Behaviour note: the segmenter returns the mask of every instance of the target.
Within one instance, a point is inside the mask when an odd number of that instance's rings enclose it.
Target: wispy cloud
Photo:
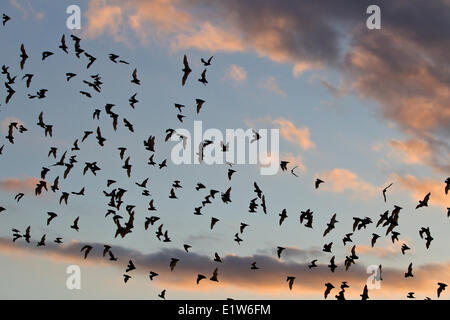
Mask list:
[[[319,83],[323,85],[334,97],[339,98],[343,96],[349,92],[349,88],[348,88],[342,84],[341,84],[338,86],[336,86],[331,83],[326,79],[323,78],[319,80]]]
[[[231,80],[236,85],[237,85],[247,80],[247,71],[242,67],[232,64],[227,69],[226,74],[226,78]]]
[[[259,84],[260,88],[266,91],[268,91],[276,94],[285,98],[287,96],[286,92],[282,89],[280,87],[277,81],[274,76],[270,76],[266,78],[261,80]]]
[[[17,9],[22,12],[25,18],[31,17],[37,20],[42,20],[45,16],[45,15],[42,11],[38,11],[33,8],[31,4],[28,0],[10,0],[10,4],[14,6]]]

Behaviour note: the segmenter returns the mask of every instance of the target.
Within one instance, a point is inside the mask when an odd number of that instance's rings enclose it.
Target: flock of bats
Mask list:
[[[85,196],[86,187],[76,192],[60,191],[60,175],[66,182],[71,171],[78,166],[77,156],[81,145],[93,134],[100,148],[112,140],[103,136],[100,125],[94,130],[84,131],[81,138],[75,140],[71,149],[65,151],[60,155],[59,160],[50,166],[42,168],[39,182],[35,187],[35,195],[39,196],[44,192],[59,193],[59,203],[67,205],[71,196]],[[119,214],[128,190],[119,187],[116,180],[108,179],[105,184],[109,189],[102,192],[108,200],[106,218],[111,216],[113,224],[116,229],[114,236],[123,238],[133,231],[136,206],[129,204],[125,206],[126,218]],[[376,228],[385,228],[384,237],[391,237],[392,243],[399,242],[399,232],[395,230],[399,225],[401,207],[396,205],[393,210],[382,213],[376,224]],[[203,183],[198,182],[195,187],[195,191],[206,190],[207,194],[199,207],[194,208],[193,215],[200,216],[205,207],[217,198],[226,204],[231,203],[231,187],[222,192],[214,189],[208,190]],[[99,73],[81,81],[87,88],[78,93],[87,98],[101,93],[103,82]],[[16,92],[14,88],[17,76],[11,74],[7,65],[3,65],[1,71],[6,79],[4,83],[6,90],[5,105],[11,102]],[[161,170],[167,167],[167,159],[163,159],[158,164],[155,160],[155,136],[151,136],[143,142],[144,149],[150,153],[148,162],[148,166],[157,167]],[[120,115],[113,110],[114,104],[108,103],[103,109],[95,109],[91,119],[100,121],[103,110],[106,118],[110,117],[115,132],[118,127]],[[267,214],[266,198],[258,184],[253,182],[255,197],[250,200],[249,213],[256,213],[259,206]],[[373,223],[371,217],[353,217],[352,232],[346,234],[342,239],[343,244],[352,243],[353,234]],[[98,59],[81,47],[81,38],[71,35],[73,42],[73,52],[78,59],[85,56],[88,70]],[[34,74],[24,72],[29,57],[25,45],[20,46],[19,63],[26,89],[31,87]],[[132,175],[132,160],[126,147],[118,147],[119,156],[123,163],[122,168],[129,179]],[[11,144],[15,144],[15,134],[25,134],[29,129],[17,122],[11,122],[8,127],[8,134],[5,138]],[[45,121],[44,112],[40,112],[37,118],[37,126],[48,139],[53,137],[53,125]],[[313,228],[314,212],[308,209],[300,213],[300,224],[307,228]],[[21,239],[31,244],[31,225],[23,233],[16,228],[12,229],[14,242]],[[82,168],[83,175],[90,174],[96,176],[101,169],[99,163],[95,162],[85,162]],[[154,230],[158,240],[167,243],[171,241],[168,231],[161,222]],[[421,227],[419,233],[428,249],[434,239],[429,227]],[[346,272],[359,258],[356,253],[357,246],[353,245],[350,255],[346,256],[344,266]],[[204,67],[198,81],[206,86],[208,82],[206,78],[207,67],[211,66],[213,57],[200,60]],[[188,58],[184,54],[181,85],[185,85],[192,70],[189,65]],[[48,89],[39,89],[27,95],[28,99],[46,99]],[[175,180],[169,193],[169,199],[178,199],[177,190],[183,187],[180,180]],[[145,178],[142,182],[135,183],[145,198],[151,196],[147,187],[149,178]],[[129,259],[123,278],[125,284],[132,278],[130,274],[137,266]],[[144,227],[146,231],[157,223],[162,217],[153,215],[146,217]],[[249,225],[242,222],[233,238],[236,243],[241,245],[243,232]],[[166,142],[175,135],[185,144],[187,138],[168,128],[164,134]],[[110,261],[118,261],[110,245],[103,245],[103,257],[108,256]],[[333,230],[338,221],[335,213],[323,233],[324,238]],[[109,54],[108,58],[113,64],[131,64],[116,54]],[[343,282],[335,299],[345,300],[345,290],[350,287],[347,282]],[[58,47],[63,54],[69,54],[69,48],[63,34]],[[199,159],[202,160],[204,149],[216,142],[205,140],[199,146]],[[185,117],[182,112],[186,106],[175,102],[175,107],[178,111],[177,118],[181,123]],[[293,176],[298,177],[294,171],[297,167],[288,168],[289,161],[280,161],[282,172],[290,170]],[[428,193],[417,205],[416,209],[427,207],[432,193]],[[138,86],[142,85],[135,68],[131,74],[131,84]],[[80,251],[86,260],[93,247],[89,245],[81,245]],[[51,146],[47,157],[57,159],[59,151],[57,147]],[[41,58],[43,63],[55,55],[54,51],[43,51]],[[210,281],[219,282],[219,268],[215,268],[209,278]],[[46,226],[59,216],[54,212],[47,212]],[[134,133],[134,125],[123,116],[123,126]],[[130,107],[134,110],[138,101],[136,92],[129,99]],[[206,100],[196,98],[196,112],[198,115]],[[296,277],[289,274],[286,278],[289,290],[293,287]],[[179,259],[174,257],[168,263],[169,270],[174,271]],[[335,287],[332,283],[325,283],[325,299]],[[440,281],[437,285],[437,298],[448,285]],[[230,167],[227,172],[227,178],[230,182],[235,171],[232,163],[227,163]],[[328,267],[332,273],[338,266],[335,262],[335,256],[332,256]],[[333,241],[323,245],[323,252],[332,253]],[[287,217],[287,210],[283,209],[279,216],[280,227]],[[78,232],[80,217],[76,217],[70,228]],[[155,199],[150,199],[148,212],[156,212]],[[405,278],[413,277],[413,264],[409,263]],[[36,243],[37,247],[46,246],[46,233]],[[450,177],[445,180],[443,191],[447,195],[450,188]],[[377,239],[382,236],[373,232],[370,246],[375,247]],[[285,247],[279,245],[276,249],[278,260],[282,257]],[[76,73],[69,72],[64,75],[67,82],[77,77]],[[360,295],[363,300],[369,299],[367,284]],[[220,220],[211,216],[210,227],[211,231]],[[264,269],[255,261],[248,267],[252,270]],[[310,270],[318,267],[316,258],[307,265]],[[314,188],[318,189],[325,181],[318,178],[314,183]],[[203,274],[197,274],[196,284],[209,277]],[[223,262],[217,251],[212,260],[219,264]],[[14,198],[18,203],[26,194],[21,191]],[[403,255],[410,249],[404,242],[400,249]],[[253,130],[254,136],[250,143],[256,142],[260,137],[257,131]],[[3,13],[3,27],[7,25],[10,17]],[[391,187],[392,183],[381,191],[385,202],[387,190]],[[150,270],[149,277],[151,281],[158,276],[156,272]],[[48,174],[54,174],[53,184],[47,182]],[[190,244],[184,244],[183,248],[187,253],[192,248]],[[222,152],[228,152],[228,146],[221,142]],[[63,244],[62,238],[58,237],[53,241],[58,244]],[[379,265],[379,279],[382,280],[382,266]],[[414,298],[414,292],[407,292],[407,298]],[[165,299],[166,289],[157,296]],[[4,151],[5,145],[0,146],[0,156]],[[0,213],[7,212],[5,208],[0,206]],[[450,207],[447,214],[450,218]]]

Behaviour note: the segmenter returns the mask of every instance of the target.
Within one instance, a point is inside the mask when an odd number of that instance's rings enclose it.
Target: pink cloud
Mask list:
[[[109,264],[118,268],[117,277],[121,277],[125,265],[131,258],[137,268],[135,272],[147,275],[150,269],[159,273],[155,285],[172,290],[178,290],[192,292],[211,292],[227,290],[231,292],[246,292],[270,297],[279,296],[297,298],[306,295],[323,298],[324,283],[331,282],[338,288],[342,281],[347,281],[351,286],[346,292],[346,297],[352,299],[358,299],[367,280],[370,275],[362,263],[357,263],[347,271],[343,268],[342,261],[336,261],[339,268],[332,274],[325,264],[318,264],[318,268],[310,270],[305,263],[281,260],[271,256],[261,255],[245,256],[227,255],[222,257],[223,264],[219,266],[208,257],[191,252],[190,254],[178,249],[165,249],[148,254],[118,246],[112,246],[112,250],[120,262],[111,262],[102,257],[103,244],[97,243],[85,243],[71,242],[61,246],[50,243],[43,249],[36,248],[35,241],[30,245],[20,242],[12,243],[10,239],[0,238],[0,252],[12,256],[27,257],[38,255],[56,263],[73,263],[82,262],[88,266]],[[407,268],[395,268],[383,267],[381,290],[369,290],[370,299],[406,298],[406,293],[413,287],[417,295],[426,295],[435,298],[438,281],[445,281],[450,275],[450,265],[449,262],[414,266],[414,279],[405,279],[403,274]],[[209,277],[217,266],[219,283],[214,283],[206,279],[197,286],[196,281],[197,274],[201,273]],[[87,244],[91,245],[93,249],[85,261],[79,248]],[[170,257],[177,257],[181,259],[172,273],[169,268]],[[292,291],[289,290],[286,280],[287,275],[296,277]],[[250,265],[254,260],[263,269],[255,271],[250,270]],[[339,292],[336,288],[330,296],[331,300]]]
[[[305,150],[314,149],[316,146],[312,140],[310,136],[310,131],[308,127],[297,127],[293,122],[282,117],[275,119],[268,117],[251,120],[247,119],[246,124],[250,127],[255,127],[258,123],[279,128],[281,137]]]
[[[247,78],[247,71],[242,67],[233,64],[229,66],[226,73],[226,77],[231,80],[236,84],[238,84],[246,80]]]
[[[292,122],[282,117],[279,118],[272,121],[272,122],[280,126],[280,135],[287,140],[293,143],[299,145],[303,149],[307,150],[310,149],[315,148],[315,143],[311,140],[310,136],[310,132],[309,128],[305,127],[301,128],[297,128]]]
[[[285,6],[269,2],[256,6],[249,2],[234,0],[225,1],[133,0],[129,1],[109,0],[91,0],[87,14],[88,22],[87,34],[94,37],[107,33],[120,40],[127,39],[122,31],[128,28],[144,42],[155,38],[164,42],[173,50],[195,49],[216,52],[250,52],[278,63],[286,63],[292,65],[294,77],[301,75],[305,70],[328,67],[340,69],[346,88],[335,88],[325,78],[321,83],[337,95],[341,95],[348,88],[356,92],[362,97],[375,101],[381,115],[404,131],[411,138],[425,141],[432,153],[431,159],[424,164],[448,173],[448,158],[450,147],[448,143],[450,112],[448,102],[450,97],[449,74],[447,69],[441,67],[447,63],[448,43],[448,34],[441,30],[448,30],[447,20],[442,16],[448,9],[448,4],[442,0],[432,5],[425,3],[407,7],[403,4],[385,3],[386,9],[395,17],[384,22],[383,32],[368,33],[357,12],[364,11],[363,4],[345,1],[345,5],[329,2],[326,10],[309,1],[297,1]],[[284,97],[286,93],[272,76],[260,83],[264,89]],[[433,24],[426,23],[420,17],[423,12],[438,17]],[[348,32],[343,32],[335,25],[341,25]],[[350,29],[350,25],[358,26]]]
[[[353,198],[367,199],[375,196],[379,190],[379,188],[369,183],[364,181],[355,173],[347,169],[335,168],[334,170],[319,173],[315,176],[325,181],[325,183],[319,187],[322,190],[329,191],[337,193],[342,193],[347,191],[351,192]]]
[[[29,193],[29,194],[33,193],[36,186],[36,184],[38,184],[40,180],[39,178],[26,178],[22,179],[16,178],[7,178],[1,181],[0,182],[0,189],[6,191],[11,192],[15,192],[20,193],[18,192]]]
[[[89,3],[88,10],[85,15],[88,21],[88,25],[85,31],[84,30],[84,35],[89,38],[95,38],[107,33],[112,36],[113,36],[116,41],[124,41],[124,37],[121,33],[120,29],[123,23],[123,10],[121,6],[117,5],[108,5],[106,0],[94,0]]]
[[[430,179],[420,179],[412,175],[406,175],[394,174],[391,178],[394,182],[398,184],[402,189],[409,192],[413,201],[417,202],[423,199],[428,192],[432,193],[428,204],[431,206],[443,207],[445,208],[450,207],[450,197],[446,196],[444,190],[445,186],[444,179],[441,181]]]

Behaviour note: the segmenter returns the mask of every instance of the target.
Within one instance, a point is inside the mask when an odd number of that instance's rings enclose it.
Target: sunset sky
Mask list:
[[[344,1],[134,0],[77,0],[82,12],[81,30],[68,30],[66,8],[76,1],[8,0],[0,3],[0,15],[6,13],[12,19],[0,27],[0,65],[7,65],[15,80],[16,93],[7,105],[5,86],[0,91],[0,146],[5,145],[0,160],[0,207],[7,209],[0,214],[0,299],[156,299],[164,288],[168,299],[322,299],[326,281],[338,288],[342,280],[350,283],[345,298],[360,299],[370,265],[383,265],[381,289],[368,291],[372,299],[405,299],[408,292],[415,292],[417,299],[436,298],[437,282],[450,283],[449,227],[450,194],[445,195],[445,181],[450,175],[450,2],[446,0],[418,1]],[[232,180],[228,182],[226,165],[174,165],[169,158],[174,142],[164,142],[166,128],[184,128],[192,132],[194,120],[203,121],[203,129],[280,129],[279,159],[289,161],[289,169],[297,165],[298,179],[287,171],[271,176],[261,176],[259,165],[235,165]],[[120,214],[126,218],[125,204],[136,205],[135,230],[124,238],[113,238],[116,230],[111,217],[105,218],[108,200],[103,194],[107,179],[117,180],[117,185],[128,190]],[[71,195],[67,206],[59,204],[60,192],[33,195],[43,166],[51,169],[46,178],[50,185],[59,174],[61,191],[74,192],[86,187],[86,197]],[[393,244],[382,228],[374,228],[380,214],[400,205],[399,241]],[[231,203],[223,204],[219,196],[196,217],[193,213],[210,189],[225,191],[232,186]],[[247,212],[256,181],[266,197],[268,214]],[[168,159],[168,167],[162,170],[146,165],[150,154],[141,143],[151,135],[156,136],[155,162]],[[79,160],[66,181],[61,167],[49,167],[67,150]],[[79,264],[82,274],[82,290],[66,289],[66,267]],[[353,217],[370,217],[375,222],[352,236],[353,243],[343,246],[342,238],[352,231]],[[376,3],[381,9],[381,30],[368,30],[366,7]],[[70,34],[81,37],[81,47],[98,59],[87,71],[87,57],[76,58]],[[126,146],[134,169],[128,180],[117,147]],[[15,132],[15,144],[7,142],[8,125],[15,120],[29,129],[23,133]],[[104,83],[100,95],[81,82],[99,73]],[[81,144],[84,130],[95,131],[98,125],[107,141],[102,149],[95,140],[95,133]],[[314,213],[313,230],[299,224],[299,212],[310,208]],[[27,244],[22,238],[12,243],[12,227],[24,232],[31,225],[32,244]],[[110,102],[120,117],[117,133],[103,109]],[[44,122],[53,124],[53,137],[44,137],[44,130],[36,125],[40,111],[44,111]],[[155,230],[163,222],[173,242],[165,243],[156,240]],[[346,272],[342,262],[355,244],[358,261]],[[200,59],[214,56],[207,72],[208,86],[197,81],[204,67]],[[428,251],[418,232],[421,227],[429,227],[434,240]],[[180,86],[185,53],[193,70],[185,86]],[[96,161],[101,169],[96,176],[82,173],[83,163]],[[204,279],[198,286],[195,281],[198,273],[211,277],[215,267],[219,267],[219,283]],[[151,197],[144,197],[135,183],[148,178]],[[137,267],[126,285],[122,276],[131,258]],[[118,262],[102,258],[103,244],[111,245]],[[177,191],[178,200],[168,199],[173,180],[180,180],[183,187]],[[334,212],[339,223],[324,239],[322,234]],[[184,123],[179,123],[174,103],[186,104]],[[20,47],[23,42],[29,57],[24,69],[20,71]],[[241,222],[247,223],[240,246],[233,240]],[[155,214],[162,218],[145,232],[145,217]],[[26,96],[46,87],[47,99],[30,99]],[[115,52],[130,65],[112,63],[107,56]],[[431,191],[429,206],[415,210],[417,203]],[[94,248],[84,261],[80,248],[87,243]],[[334,254],[338,268],[334,274],[326,267]],[[34,73],[29,90],[22,79],[24,73]],[[206,101],[199,114],[194,111],[196,97]],[[64,33],[69,55],[57,48]],[[414,267],[414,278],[403,278],[411,261]],[[123,126],[123,116],[135,126],[132,134]],[[129,83],[135,67],[141,86]],[[333,254],[322,252],[323,244],[333,242]],[[128,99],[137,92],[136,110],[129,107]],[[45,222],[50,211],[59,214],[48,227]],[[43,234],[47,234],[47,247],[35,247]],[[58,147],[57,159],[46,157],[51,147]],[[173,272],[169,269],[170,258],[181,259]],[[283,208],[289,216],[280,227],[278,221]],[[288,287],[286,276],[297,277],[291,292]],[[102,109],[100,121],[91,119],[95,108]],[[156,212],[147,211],[149,199],[155,199]],[[385,204],[381,190],[392,182]],[[317,190],[313,186],[317,176],[326,182]],[[287,247],[280,260],[276,254],[276,246]],[[147,277],[151,269],[161,275],[151,282]],[[316,258],[319,267],[309,271],[307,264]],[[74,139],[78,139],[81,151],[71,152]],[[371,249],[372,232],[382,236]],[[79,233],[69,227],[79,216]],[[412,249],[403,256],[400,249],[404,242]],[[18,204],[13,197],[21,191],[26,194]],[[92,92],[92,100],[80,95],[79,90]],[[222,257],[222,265],[213,261],[215,251]],[[210,231],[211,216],[221,219]],[[208,190],[195,191],[198,182],[204,183]],[[41,62],[43,51],[56,53]],[[62,237],[64,245],[53,244],[55,237]],[[78,75],[67,83],[67,71]],[[259,270],[250,270],[250,264],[256,260]],[[192,245],[189,253],[184,252],[183,244]],[[329,300],[340,291],[335,288]],[[445,291],[440,299],[450,297]]]

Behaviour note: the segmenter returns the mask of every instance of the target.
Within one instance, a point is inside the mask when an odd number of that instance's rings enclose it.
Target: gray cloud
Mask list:
[[[147,274],[151,270],[157,272],[161,275],[157,278],[158,283],[188,290],[201,290],[202,286],[196,286],[195,281],[197,274],[200,273],[210,277],[215,268],[219,267],[219,285],[229,286],[257,292],[275,290],[287,290],[286,276],[296,276],[296,282],[293,289],[299,293],[322,294],[325,282],[333,282],[337,288],[341,281],[348,281],[352,288],[349,292],[357,298],[369,275],[366,271],[366,267],[360,263],[352,266],[349,271],[345,271],[341,261],[335,261],[339,266],[335,273],[331,273],[325,264],[318,264],[318,268],[309,271],[307,264],[284,260],[280,260],[274,257],[260,254],[244,257],[229,255],[222,257],[223,263],[212,262],[212,258],[192,252],[188,253],[182,250],[165,248],[153,253],[145,254],[138,251],[119,246],[113,246],[112,251],[119,258],[119,262],[111,262],[102,257],[103,244],[98,243],[71,243],[61,246],[49,242],[46,247],[36,248],[36,241],[26,245],[23,241],[12,243],[10,239],[0,238],[0,252],[10,252],[32,254],[51,257],[53,261],[70,259],[83,261],[80,249],[87,244],[94,247],[86,261],[96,264],[105,263],[117,266],[122,274],[125,270],[128,260],[132,259],[137,268],[135,272]],[[390,293],[403,295],[409,287],[419,292],[427,292],[431,295],[435,290],[435,282],[443,280],[436,277],[448,274],[450,269],[448,264],[429,264],[414,267],[415,278],[404,280],[403,273],[407,270],[401,270],[393,268],[383,268],[383,288],[389,289]],[[180,259],[174,271],[170,273],[169,264],[172,257]],[[261,270],[250,270],[250,264],[255,261]],[[212,285],[206,280],[206,285]]]
[[[381,30],[370,30],[366,29],[366,8],[374,2],[367,0],[356,1],[348,0],[339,1],[327,0],[318,2],[305,0],[293,1],[275,1],[203,0],[169,1],[167,9],[163,11],[157,0],[144,1],[140,0],[121,2],[112,0],[105,3],[124,8],[123,14],[138,20],[140,25],[133,27],[139,37],[144,37],[156,27],[157,33],[167,33],[166,40],[179,50],[193,48],[202,50],[249,51],[277,62],[288,63],[301,70],[323,66],[339,71],[346,83],[345,87],[352,88],[363,97],[378,102],[380,115],[403,130],[408,137],[426,140],[433,153],[432,160],[427,164],[440,173],[448,171],[450,125],[449,91],[450,83],[450,70],[448,66],[448,54],[450,47],[450,3],[444,0],[426,1],[417,0],[377,1],[381,9]],[[329,84],[327,88],[336,88],[330,82],[322,82]]]

